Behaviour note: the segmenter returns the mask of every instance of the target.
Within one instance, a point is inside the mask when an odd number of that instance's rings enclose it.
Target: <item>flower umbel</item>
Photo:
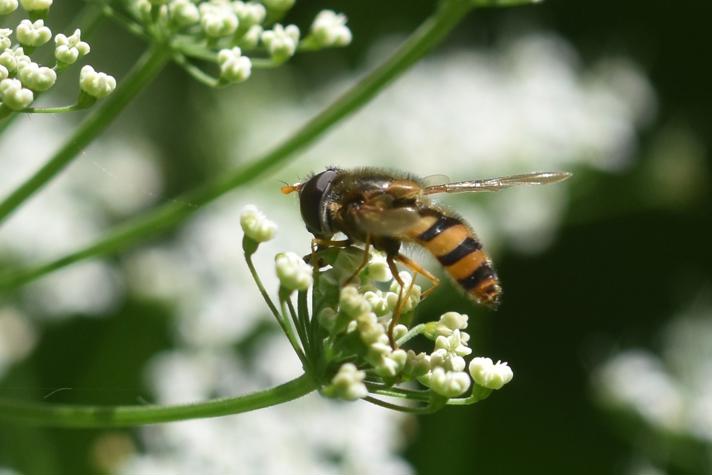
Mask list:
[[[468,316],[455,312],[446,312],[436,321],[409,326],[422,294],[420,286],[414,282],[415,276],[405,271],[398,273],[402,285],[383,267],[384,257],[375,251],[365,266],[357,267],[363,259],[363,250],[356,248],[328,248],[303,257],[291,252],[278,253],[275,258],[276,270],[280,281],[279,304],[275,305],[264,288],[251,260],[256,249],[255,243],[265,223],[271,223],[253,206],[247,206],[241,220],[245,236],[243,246],[248,265],[263,296],[308,373],[318,382],[325,396],[348,400],[364,399],[373,403],[408,412],[432,412],[446,404],[459,405],[474,403],[488,396],[493,389],[499,389],[512,379],[512,371],[506,363],[493,364],[491,359],[479,357],[470,362],[468,375],[466,357],[472,353],[467,330]],[[417,353],[404,347],[419,334],[433,342],[432,353]],[[378,395],[415,400],[418,406],[402,406],[379,400]],[[417,381],[427,389],[414,390],[400,386],[410,381]],[[356,277],[358,284],[344,284],[352,277]],[[393,321],[395,313],[400,311],[400,323]],[[296,290],[298,306],[291,302]],[[312,267],[306,261],[319,263],[319,268]],[[308,293],[312,295],[310,309]]]

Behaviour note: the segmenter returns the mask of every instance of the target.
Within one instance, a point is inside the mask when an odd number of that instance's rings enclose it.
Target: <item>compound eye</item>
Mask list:
[[[322,217],[326,215],[322,205],[325,192],[329,189],[332,182],[338,171],[334,170],[327,170],[312,177],[304,183],[300,191],[300,208],[303,219],[309,232],[316,235],[327,234],[327,230],[323,229],[323,222]]]

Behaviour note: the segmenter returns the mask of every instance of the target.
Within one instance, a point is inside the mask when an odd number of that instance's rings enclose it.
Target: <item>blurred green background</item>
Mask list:
[[[704,375],[712,376],[712,338],[690,346],[690,362],[669,356],[687,340],[667,337],[680,319],[707,327],[712,315],[712,212],[710,149],[712,142],[712,66],[709,60],[711,5],[705,2],[632,2],[552,0],[538,6],[474,11],[429,58],[431,81],[443,84],[426,96],[403,93],[367,114],[372,118],[386,110],[416,137],[434,142],[415,157],[364,157],[363,164],[384,163],[420,174],[444,173],[458,179],[541,168],[566,168],[576,173],[560,194],[531,206],[557,206],[543,238],[531,228],[496,224],[519,216],[505,212],[506,202],[491,203],[483,197],[461,197],[451,203],[480,230],[472,208],[483,217],[485,241],[493,250],[505,291],[504,304],[496,314],[477,309],[447,285],[421,306],[423,318],[434,318],[445,309],[469,313],[474,352],[509,361],[516,373],[512,383],[483,403],[467,408],[448,408],[435,415],[394,421],[406,464],[383,469],[385,473],[693,474],[712,473],[712,385],[703,386]],[[298,56],[286,68],[259,72],[244,86],[214,92],[199,86],[171,65],[107,133],[116,167],[140,145],[162,185],[120,183],[118,195],[138,196],[136,205],[116,209],[108,196],[97,229],[103,229],[154,203],[164,201],[249,158],[303,121],[348,81],[373,65],[379,49],[388,51],[433,11],[434,1],[298,1],[287,20],[305,26],[322,7],[347,13],[355,41],[349,48]],[[591,159],[585,151],[550,162],[527,161],[526,142],[510,164],[449,163],[447,150],[466,153],[442,139],[443,129],[426,127],[405,103],[420,103],[435,116],[449,94],[462,94],[467,69],[457,69],[458,55],[472,50],[495,61],[513,38],[526,46],[531,34],[553,37],[573,59],[557,64],[536,63],[537,71],[566,64],[576,77],[609,58],[623,58],[646,84],[648,110],[635,119],[618,159]],[[68,285],[79,300],[102,294],[61,272],[56,278],[66,284],[54,291],[31,286],[26,291],[0,297],[0,305],[32,322],[33,341],[24,356],[8,361],[0,374],[0,396],[67,403],[130,404],[155,400],[146,365],[159,353],[186,346],[201,352],[200,345],[182,335],[196,330],[187,323],[177,331],[174,286],[160,297],[132,286],[132,263],[138,248],[105,261],[115,287],[109,303],[86,308],[56,305],[54,299],[65,300]],[[133,473],[120,464],[141,451],[161,452],[160,432],[37,429],[0,425],[0,465],[24,474]],[[335,141],[313,161],[285,169],[251,186],[248,201],[268,210],[289,236],[297,203],[278,195],[279,180],[293,181],[322,162],[353,167],[371,140],[408,140],[387,129],[382,137]],[[120,78],[144,46],[107,20],[93,34],[91,64]],[[644,385],[645,364],[616,387],[605,369],[633,349],[655,363],[671,385]],[[103,142],[95,144],[72,168],[85,167],[85,188],[123,180],[103,163]],[[254,348],[274,328],[266,317],[235,336],[229,347],[248,369]],[[503,119],[501,132],[515,149],[530,132]],[[562,102],[535,103],[540,119],[567,120],[556,113]],[[153,239],[144,248],[175,247],[182,230]],[[199,473],[209,462],[140,473]],[[57,24],[70,21],[78,6],[56,8]],[[694,364],[703,366],[690,383],[675,372]],[[300,413],[283,414],[280,424],[323,424],[319,420],[297,422]],[[222,473],[271,473],[236,463]],[[222,223],[233,230],[234,253],[239,253],[240,229],[235,220]],[[25,223],[40,233],[47,229],[40,213]],[[0,255],[8,263],[22,260],[10,245]],[[194,261],[200,261],[202,248],[196,243],[185,245]],[[445,58],[456,65],[446,71],[458,77],[437,79],[437,71],[445,71]],[[44,128],[61,119],[22,119]],[[260,314],[258,302],[235,309]],[[0,167],[8,167],[9,145],[4,146]],[[523,210],[524,215],[547,216],[546,209]],[[497,103],[487,110],[470,110],[473,117],[499,109]],[[357,424],[358,420],[337,417],[330,423]],[[171,272],[193,272],[185,266],[174,262]],[[243,277],[244,295],[258,297]],[[307,234],[292,250],[308,249]],[[353,124],[347,120],[336,132],[346,134]],[[467,139],[477,143],[479,130],[473,129]],[[624,132],[607,122],[612,134]],[[246,143],[239,154],[235,142]],[[576,83],[584,89],[590,78]],[[8,134],[25,126],[18,122]],[[620,118],[613,113],[599,120]],[[384,443],[374,434],[372,444]]]

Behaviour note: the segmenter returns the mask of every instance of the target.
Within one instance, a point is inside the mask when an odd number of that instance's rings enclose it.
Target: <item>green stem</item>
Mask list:
[[[25,108],[20,112],[25,113],[48,114],[72,112],[81,110],[86,109],[88,105],[81,104],[76,104],[65,106],[49,107],[39,108]]]
[[[141,239],[176,225],[186,219],[198,209],[226,193],[272,171],[286,162],[288,158],[314,142],[337,123],[364,105],[409,68],[445,37],[457,24],[471,8],[471,3],[463,0],[451,0],[446,2],[409,37],[392,56],[320,113],[314,117],[293,135],[258,159],[210,182],[126,223],[88,246],[50,262],[26,269],[8,273],[0,277],[0,288],[14,288],[56,270],[82,260],[116,252]]]
[[[4,221],[10,214],[44,186],[61,171],[115,119],[118,115],[145,86],[152,81],[163,68],[170,57],[168,51],[162,46],[157,45],[146,51],[126,77],[121,82],[120,87],[104,100],[103,104],[88,117],[58,151],[40,169],[6,197],[0,204],[0,224]]]
[[[401,346],[416,336],[422,333],[425,329],[425,324],[420,323],[412,328],[404,335],[396,341],[397,346]]]
[[[207,87],[216,88],[221,86],[220,80],[217,78],[210,75],[191,62],[182,54],[176,54],[174,57],[174,61],[192,77],[199,82]]]
[[[11,422],[41,426],[81,428],[126,427],[193,419],[216,417],[236,414],[255,410],[287,402],[303,396],[317,389],[317,384],[305,374],[281,385],[268,389],[240,396],[216,399],[197,403],[169,406],[152,405],[134,406],[101,406],[67,405],[13,401],[0,399],[0,420]]]

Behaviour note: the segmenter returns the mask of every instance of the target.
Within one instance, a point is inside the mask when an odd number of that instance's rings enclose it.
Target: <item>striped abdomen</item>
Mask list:
[[[410,239],[425,248],[434,255],[444,267],[446,271],[466,292],[470,296],[480,303],[493,307],[498,305],[501,292],[497,276],[487,255],[482,249],[481,244],[471,229],[459,218],[447,215],[442,211],[430,208],[422,208],[420,212],[421,218],[417,225],[408,230],[407,234]]]

